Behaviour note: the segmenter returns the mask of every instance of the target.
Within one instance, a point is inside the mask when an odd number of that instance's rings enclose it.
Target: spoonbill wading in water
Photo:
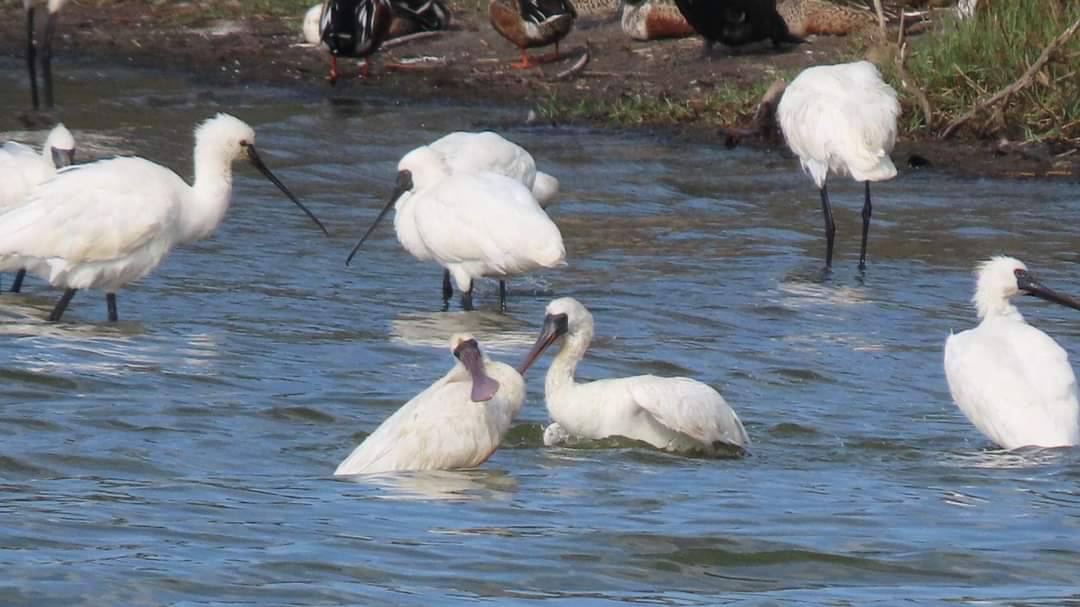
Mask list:
[[[469,172],[492,172],[518,180],[530,190],[542,208],[546,208],[555,202],[559,191],[559,181],[554,177],[536,169],[535,160],[525,149],[493,132],[453,132],[431,143],[428,147],[442,155],[446,168],[450,173]],[[444,269],[443,282],[443,300],[447,303],[453,294],[449,271]],[[505,283],[500,281],[500,292],[505,293]]]
[[[209,236],[222,220],[231,200],[233,160],[244,156],[327,233],[322,224],[265,166],[255,149],[255,131],[232,115],[220,114],[196,127],[194,155],[195,179],[191,186],[168,168],[138,157],[119,157],[66,168],[34,190],[26,202],[0,215],[0,272],[23,267],[66,290],[49,316],[49,321],[58,321],[77,289],[97,288],[106,291],[109,321],[117,321],[116,290],[150,273],[175,245],[189,243]]]
[[[999,446],[1009,449],[1027,446],[1054,447],[1080,444],[1080,406],[1078,402],[1077,381],[1065,350],[1044,332],[1028,324],[1009,298],[1019,295],[1033,296],[1080,310],[1080,301],[1044,287],[1020,260],[999,255],[980,265],[973,299],[980,322],[978,327],[947,337],[944,353],[944,366],[951,395],[959,408],[978,430]]]
[[[469,334],[457,334],[450,339],[450,348],[456,360],[455,365],[447,374],[405,404],[375,429],[336,469],[335,476],[413,470],[437,470],[475,467],[487,460],[497,448],[520,410],[524,399],[524,381],[519,373],[507,364],[491,361],[482,355],[476,340]]]
[[[0,209],[0,213],[21,203],[37,185],[56,174],[57,169],[73,164],[75,149],[74,137],[63,124],[58,124],[49,132],[40,154],[28,146],[12,141],[5,143],[0,149]],[[20,267],[10,290],[16,293],[20,292],[26,271]]]
[[[565,263],[565,250],[560,231],[547,215],[529,190],[518,180],[491,172],[451,173],[442,155],[428,146],[420,146],[407,154],[399,162],[397,184],[389,200],[347,258],[347,265],[391,208],[396,207],[394,224],[398,239],[404,248],[418,260],[434,260],[447,270],[462,293],[463,307],[472,310],[472,291],[474,280],[481,277],[500,278],[500,306],[505,309],[506,290],[502,279],[541,268],[552,268]]]
[[[836,229],[826,184],[829,171],[842,175],[850,174],[853,180],[865,182],[865,198],[862,213],[863,224],[859,269],[865,269],[867,240],[872,210],[869,182],[891,179],[898,173],[889,156],[894,146],[900,109],[894,89],[884,82],[875,66],[865,60],[852,63],[811,67],[800,73],[785,90],[777,108],[778,120],[789,147],[799,157],[802,167],[813,179],[820,191],[827,240],[826,269],[831,268]]]
[[[571,436],[592,439],[620,436],[645,442],[661,449],[676,451],[701,451],[710,455],[744,451],[750,442],[747,433],[735,412],[715,389],[699,381],[682,377],[669,378],[650,375],[577,383],[574,378],[576,367],[583,357],[593,337],[593,318],[586,308],[574,298],[562,298],[549,302],[541,334],[519,368],[522,376],[549,345],[561,340],[561,348],[548,370],[545,381],[545,401],[553,423],[545,431],[545,443],[550,444],[558,437]]]
[[[37,0],[23,0],[23,4],[26,15],[26,51],[33,109],[38,110],[40,106],[36,72],[37,66],[37,58],[40,51],[43,87],[46,108],[54,107],[53,85],[51,71],[52,45],[59,13],[66,0],[48,0],[44,3]],[[35,29],[34,24],[35,4],[45,4],[48,13],[40,46],[35,41]]]

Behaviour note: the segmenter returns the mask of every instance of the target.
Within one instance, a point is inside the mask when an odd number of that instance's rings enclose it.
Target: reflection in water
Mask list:
[[[393,500],[430,500],[453,501],[492,500],[510,500],[519,488],[517,480],[502,470],[487,468],[470,470],[447,470],[404,472],[382,474],[336,477],[337,479],[374,486],[382,490],[376,497]]]
[[[457,312],[451,311],[426,313],[408,312],[392,320],[389,331],[390,340],[413,346],[444,349],[451,335],[458,333],[469,333],[476,337],[484,352],[517,352],[533,343],[536,335],[535,329],[515,318],[495,311]]]

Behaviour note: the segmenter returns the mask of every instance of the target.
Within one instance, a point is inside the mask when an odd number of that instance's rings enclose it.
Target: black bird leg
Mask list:
[[[26,273],[26,269],[20,269],[16,274],[14,281],[10,290],[10,292],[15,293],[19,293]]]
[[[827,241],[826,262],[826,268],[831,268],[834,245],[834,240],[836,228],[830,203],[827,192],[827,184],[823,184],[820,190],[821,199],[825,225],[825,229]]]
[[[48,317],[48,322],[55,322],[59,321],[69,303],[78,289],[67,288]]]
[[[868,233],[871,218],[872,210],[870,191],[870,181],[865,181],[865,200],[862,212],[863,225],[862,234],[861,249],[859,265],[859,270],[865,270],[866,264],[866,256]]]
[[[468,290],[462,293],[462,306],[465,311],[474,311],[472,296],[473,289],[473,285],[474,284],[470,283]]]
[[[506,285],[504,280],[499,280],[499,290],[500,312],[506,312]]]
[[[50,12],[46,20],[46,24],[42,42],[42,70],[44,94],[44,99],[46,107],[50,109],[54,107],[53,88],[53,83],[51,72],[52,44],[56,26],[57,12]]]
[[[118,320],[116,297],[116,293],[107,293],[106,298],[108,314],[108,321],[113,322],[117,322]]]
[[[444,303],[451,299],[453,295],[453,288],[451,282],[450,274],[448,270],[444,270],[442,286],[442,292]]]
[[[33,110],[38,110],[40,106],[37,84],[36,63],[36,47],[34,43],[34,8],[30,7],[26,13],[27,60],[27,64],[29,73]]]

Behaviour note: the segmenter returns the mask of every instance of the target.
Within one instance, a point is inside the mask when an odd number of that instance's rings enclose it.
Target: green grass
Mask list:
[[[1046,46],[1080,16],[1080,0],[982,0],[989,5],[973,19],[961,22],[950,19],[940,25],[938,31],[912,39],[907,69],[920,88],[927,94],[934,111],[933,131],[937,132],[976,103],[1012,83],[1035,61]],[[1062,47],[1054,59],[1038,76],[1035,83],[995,108],[978,116],[969,123],[981,135],[1004,135],[1029,139],[1065,139],[1080,143],[1080,37],[1079,33]],[[921,127],[922,118],[912,99],[905,99],[906,128]]]
[[[701,122],[711,125],[726,127],[745,125],[753,115],[758,103],[771,81],[745,86],[726,85],[707,94],[689,98],[656,97],[647,95],[629,94],[612,99],[586,98],[573,100],[552,96],[540,103],[538,110],[542,117],[549,120],[585,120],[621,126],[670,125],[693,122]]]

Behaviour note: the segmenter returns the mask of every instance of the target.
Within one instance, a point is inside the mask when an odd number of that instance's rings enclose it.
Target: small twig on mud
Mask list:
[[[549,80],[558,81],[569,79],[579,74],[586,66],[589,62],[591,54],[587,43],[585,50],[581,57],[572,65],[568,68],[558,73],[552,78]]]
[[[1036,75],[1051,59],[1055,51],[1072,37],[1080,27],[1080,19],[1078,19],[1049,44],[1042,52],[1036,61],[1013,83],[986,99],[976,102],[970,110],[952,121],[941,133],[940,138],[944,139],[950,137],[959,127],[975,117],[978,113],[1003,101],[1032,84]]]
[[[420,32],[394,38],[384,42],[381,46],[379,50],[385,50],[413,42],[419,40],[423,40],[444,35],[445,31],[441,30],[439,31],[432,31]]]

